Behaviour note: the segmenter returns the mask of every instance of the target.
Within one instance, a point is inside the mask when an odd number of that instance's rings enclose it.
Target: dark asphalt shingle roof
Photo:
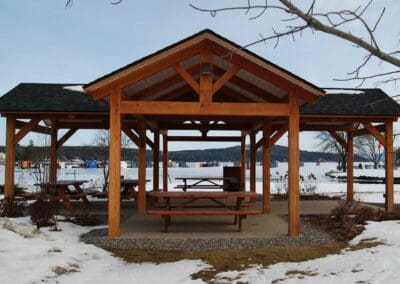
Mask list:
[[[327,92],[325,96],[319,98],[316,104],[314,105],[307,104],[302,106],[300,112],[303,115],[353,115],[376,116],[400,116],[400,105],[380,89],[376,88],[344,89],[332,89],[326,88]]]
[[[89,94],[65,88],[67,86],[75,86],[79,84],[61,84],[21,83],[0,98],[0,113],[13,112],[108,112],[109,108],[107,103],[103,101],[94,101]],[[332,93],[333,89],[323,97],[319,98],[316,104],[312,105],[308,104],[301,107],[300,113],[303,115],[353,115],[376,116],[400,116],[400,105],[396,102],[380,89],[352,89],[363,93],[353,94],[350,88],[346,93],[340,93],[342,90],[337,90],[338,93]]]
[[[90,95],[86,93],[68,89],[68,86],[76,86],[81,84],[59,84],[25,83],[21,83],[0,98],[0,112],[108,112],[108,103],[101,101],[94,101]]]

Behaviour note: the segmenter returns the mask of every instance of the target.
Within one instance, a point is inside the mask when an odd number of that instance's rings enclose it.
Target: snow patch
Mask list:
[[[365,91],[352,89],[324,89],[325,93],[328,94],[365,94]]]
[[[73,91],[80,92],[84,93],[85,92],[83,88],[83,85],[73,85],[69,86],[64,86],[63,88],[67,90]]]

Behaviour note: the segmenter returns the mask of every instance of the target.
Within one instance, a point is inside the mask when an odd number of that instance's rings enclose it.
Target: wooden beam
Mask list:
[[[140,119],[138,122],[138,134],[139,138],[138,153],[138,179],[139,181],[137,199],[137,206],[138,214],[145,214],[146,212],[146,155],[146,123],[144,119]]]
[[[190,73],[183,68],[180,64],[177,64],[172,67],[175,69],[175,70],[186,82],[197,94],[200,94],[200,86],[198,82],[194,80],[194,79]]]
[[[282,125],[282,127],[278,129],[276,133],[272,136],[271,136],[269,144],[270,144],[272,148],[272,144],[273,145],[288,131],[288,124],[286,123]]]
[[[235,75],[240,69],[241,68],[235,65],[232,65],[213,85],[212,95],[213,93],[213,95],[221,89],[231,78],[235,76]]]
[[[289,188],[288,205],[288,232],[289,236],[295,236],[299,235],[300,231],[300,213],[299,176],[299,99],[291,93],[289,99],[290,108],[291,112],[289,117],[288,142],[288,184]]]
[[[250,184],[250,192],[256,192],[256,147],[256,133],[253,129],[249,134],[250,138]]]
[[[353,129],[353,126],[348,124],[344,125],[310,125],[302,123],[301,125],[300,123],[300,131],[345,131],[345,132],[354,130]]]
[[[159,191],[159,166],[160,146],[160,134],[159,130],[155,130],[154,133],[154,139],[153,158],[153,190],[155,191]]]
[[[270,139],[271,126],[271,120],[269,119],[265,119],[263,125],[263,137],[261,141],[262,141],[263,149],[263,213],[266,214],[270,213],[271,209],[271,206],[270,201],[271,203],[270,194],[270,155],[271,147],[269,139]]]
[[[50,152],[50,159],[49,178],[49,182],[54,183],[57,181],[57,151],[58,147],[57,146],[58,134],[58,130],[55,123],[52,124],[51,133]]]
[[[77,128],[72,128],[74,129],[70,129],[58,140],[57,144],[57,148],[59,148],[64,145],[66,141],[72,137],[78,130]]]
[[[137,146],[139,145],[139,137],[133,132],[132,132],[130,128],[124,125],[122,125],[122,130],[125,134],[126,135],[128,136],[133,143]]]
[[[360,129],[357,129],[352,131],[353,133],[353,137],[357,137],[371,134],[368,129],[364,128]],[[381,124],[379,125],[375,125],[374,127],[380,132],[385,132],[386,126],[385,124]]]
[[[51,134],[51,130],[50,127],[43,126],[39,125],[36,126],[36,127],[30,130],[32,132],[49,135]],[[15,123],[15,127],[16,129],[20,129],[27,125],[29,123],[18,120],[16,120]]]
[[[354,199],[354,152],[353,133],[351,132],[347,132],[347,191],[346,200],[349,201],[353,201]]]
[[[246,191],[246,142],[246,132],[242,132],[241,141],[241,164],[240,162],[241,168],[241,181],[242,191]]]
[[[219,94],[214,95],[213,100],[213,102],[229,102],[248,103],[253,103],[258,102],[253,98],[251,98],[246,96],[239,92],[234,90],[228,86],[224,85],[225,86],[222,86],[218,93]]]
[[[109,187],[108,210],[108,237],[116,237],[120,236],[120,206],[121,202],[120,195],[121,192],[120,187],[120,178],[121,156],[121,121],[120,106],[122,93],[121,89],[116,89],[111,93],[110,100],[110,132],[109,159],[110,163],[109,168]]]
[[[5,172],[5,176],[4,191],[5,197],[10,197],[10,198],[14,196],[14,186],[15,158],[15,141],[14,143],[15,135],[15,118],[11,117],[6,117],[6,149]]]
[[[363,122],[364,127],[379,141],[381,145],[385,146],[385,138],[371,123],[367,122]]]
[[[163,190],[164,192],[168,192],[168,139],[167,134],[166,132],[163,136]]]
[[[187,85],[183,85],[185,86],[180,87],[165,94],[155,99],[155,101],[172,101],[177,99],[185,95],[187,95],[193,93],[193,91],[191,87]]]
[[[275,133],[275,134],[270,137],[269,140],[269,145],[271,145],[271,147],[287,132],[288,128],[288,123],[284,123]],[[259,148],[263,145],[263,138],[264,140],[263,136],[256,144],[256,148],[258,149]],[[270,129],[273,130],[271,125]]]
[[[394,172],[393,167],[394,163],[393,156],[393,122],[386,122],[385,141],[385,176],[386,180],[385,193],[385,209],[390,212],[392,212],[395,210],[394,201]]]
[[[393,121],[397,119],[392,117],[373,116],[357,115],[359,116],[353,115],[301,115],[301,123],[308,122],[335,122],[346,123],[344,122],[352,123],[356,123],[369,122],[374,123],[383,122],[381,123]]]
[[[140,100],[154,96],[158,93],[162,92],[164,90],[181,82],[182,80],[182,76],[178,74],[169,77],[168,78],[146,88],[139,91],[139,92],[128,97],[129,99]],[[193,77],[197,74],[198,74],[200,69],[198,64],[186,70]]]
[[[202,43],[200,54],[200,104],[208,104],[212,102],[213,90],[213,78],[211,73],[206,73],[202,72],[203,65],[207,64],[211,66],[212,64],[212,54],[207,45],[203,44]]]
[[[256,96],[268,102],[275,103],[279,103],[283,100],[274,95],[261,88],[258,87],[250,82],[243,79],[237,76],[233,76],[230,80],[231,83],[245,90],[246,90]],[[222,77],[225,71],[225,70],[215,65],[213,67],[213,72],[217,75]]]
[[[245,130],[249,129],[250,125],[249,123],[237,123],[215,124],[209,124],[205,125],[199,124],[179,123],[169,122],[160,122],[159,126],[161,131],[162,130],[197,130],[201,131],[222,130]]]
[[[335,132],[337,131],[328,131],[333,138],[335,138],[336,141],[345,149],[347,149],[347,142],[340,136]]]
[[[15,134],[14,144],[18,144],[20,140],[21,140],[31,131],[36,128],[38,124],[41,120],[36,118],[35,118],[33,119],[32,119],[25,125],[20,129],[20,131]]]
[[[179,142],[186,141],[203,141],[222,142],[240,142],[242,138],[239,136],[240,137],[230,136],[182,136],[168,136],[168,141],[181,141]]]
[[[253,103],[211,103],[204,105],[194,102],[175,102],[153,101],[123,101],[121,105],[121,113],[126,114],[160,115],[184,115],[207,116],[213,115],[218,116],[252,116],[250,117],[259,116],[288,116],[289,112],[289,108],[288,104]]]

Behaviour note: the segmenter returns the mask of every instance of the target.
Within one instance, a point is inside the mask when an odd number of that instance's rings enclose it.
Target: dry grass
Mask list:
[[[184,259],[200,259],[209,264],[214,268],[202,270],[192,275],[192,279],[201,279],[207,282],[211,282],[215,275],[221,272],[232,270],[242,270],[252,265],[257,264],[265,266],[281,262],[299,262],[322,257],[331,254],[337,253],[346,247],[346,243],[340,242],[335,242],[324,245],[314,246],[274,246],[266,248],[251,250],[241,250],[237,249],[225,250],[203,251],[181,251],[177,252],[161,251],[137,250],[118,250],[112,251],[115,255],[122,258],[126,261],[135,263],[148,262],[158,263],[178,261]]]

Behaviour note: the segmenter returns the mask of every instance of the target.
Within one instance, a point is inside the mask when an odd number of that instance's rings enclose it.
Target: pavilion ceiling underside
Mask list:
[[[173,67],[168,67],[133,84],[126,86],[123,90],[124,99],[133,100],[162,101],[194,101],[199,99],[197,94]],[[287,92],[281,88],[251,73],[244,69],[240,69],[230,80],[228,80],[214,96],[214,101],[219,102],[227,101],[228,102],[260,102],[283,103],[287,101]],[[212,60],[212,76],[215,83],[232,67],[232,63],[219,56],[213,55]],[[194,80],[199,84],[200,76],[200,55],[195,55],[180,62],[180,66],[187,71]]]

